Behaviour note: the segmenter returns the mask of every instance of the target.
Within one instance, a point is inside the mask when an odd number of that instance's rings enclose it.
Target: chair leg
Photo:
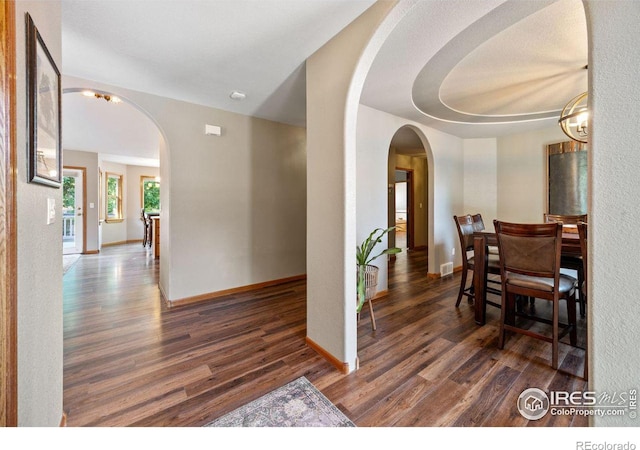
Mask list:
[[[578,299],[580,307],[580,316],[584,318],[586,315],[586,297],[583,289],[584,281],[584,272],[583,268],[577,268],[578,280],[578,291],[579,299]]]
[[[559,328],[559,302],[557,299],[553,301],[553,312],[552,325],[553,329],[552,334],[552,368],[557,370],[558,366]]]
[[[577,346],[577,331],[576,308],[576,301],[575,296],[567,299],[568,313],[568,323],[571,328],[570,331],[570,342],[572,346]]]
[[[376,331],[377,327],[376,326],[375,318],[373,309],[372,302],[370,299],[368,302],[369,305],[370,317],[373,330]]]
[[[506,292],[502,292],[501,311],[501,315],[499,335],[499,340],[498,345],[499,349],[503,349],[505,341],[505,331],[504,326],[507,319],[507,307],[508,302],[507,298],[508,294]]]
[[[147,236],[148,234],[147,240],[147,244],[150,249],[152,246],[152,238],[151,227],[149,223],[147,226]]]
[[[465,289],[468,269],[467,271],[466,266],[463,266],[459,291],[455,306],[459,307]]]

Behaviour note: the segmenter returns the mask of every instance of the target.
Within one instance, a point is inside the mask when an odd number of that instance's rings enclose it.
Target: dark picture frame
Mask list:
[[[26,13],[26,67],[27,89],[27,131],[28,153],[28,182],[38,183],[57,188],[61,187],[62,177],[61,112],[61,80],[60,73],[30,15]]]

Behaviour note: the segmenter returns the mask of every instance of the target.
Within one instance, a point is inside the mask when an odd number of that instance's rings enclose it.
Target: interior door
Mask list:
[[[62,223],[63,245],[63,254],[84,253],[84,171],[79,169],[64,168],[63,175],[63,214]]]

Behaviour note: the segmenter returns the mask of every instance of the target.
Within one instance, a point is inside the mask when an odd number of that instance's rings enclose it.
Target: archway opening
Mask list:
[[[388,169],[389,177],[388,181],[390,194],[388,204],[389,220],[388,225],[396,227],[390,238],[392,245],[411,251],[417,249],[426,250],[428,245],[428,216],[427,212],[428,196],[428,168],[427,155],[424,145],[416,132],[410,126],[405,126],[397,130],[392,139],[389,146]]]
[[[84,219],[86,223],[85,253],[98,253],[103,246],[135,241],[143,242],[145,228],[141,216],[144,200],[142,181],[151,178],[162,183],[163,187],[167,181],[160,178],[160,149],[165,142],[162,132],[152,118],[131,101],[116,94],[83,86],[63,89],[64,115],[63,158],[65,166],[83,167],[87,171]],[[117,187],[117,192],[111,189],[112,185]]]

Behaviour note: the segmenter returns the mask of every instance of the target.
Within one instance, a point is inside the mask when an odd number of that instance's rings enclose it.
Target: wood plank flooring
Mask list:
[[[460,274],[441,280],[426,280],[426,252],[402,253],[391,266],[389,294],[374,302],[378,330],[373,332],[365,307],[358,328],[358,351],[361,369],[349,375],[343,375],[305,344],[306,328],[305,281],[299,281],[217,299],[210,302],[169,309],[161,301],[158,286],[158,263],[139,243],[106,248],[98,255],[84,255],[64,276],[64,406],[69,426],[200,426],[302,375],[306,377],[360,427],[495,426],[587,426],[586,418],[550,415],[532,423],[521,417],[515,406],[518,395],[527,387],[570,390],[587,389],[582,376],[584,350],[560,344],[560,371],[550,368],[550,344],[519,335],[509,336],[504,351],[497,348],[498,309],[489,307],[487,325],[480,327],[474,323],[473,306],[463,301],[460,308],[454,308]],[[584,340],[584,331],[581,327],[579,346]]]

